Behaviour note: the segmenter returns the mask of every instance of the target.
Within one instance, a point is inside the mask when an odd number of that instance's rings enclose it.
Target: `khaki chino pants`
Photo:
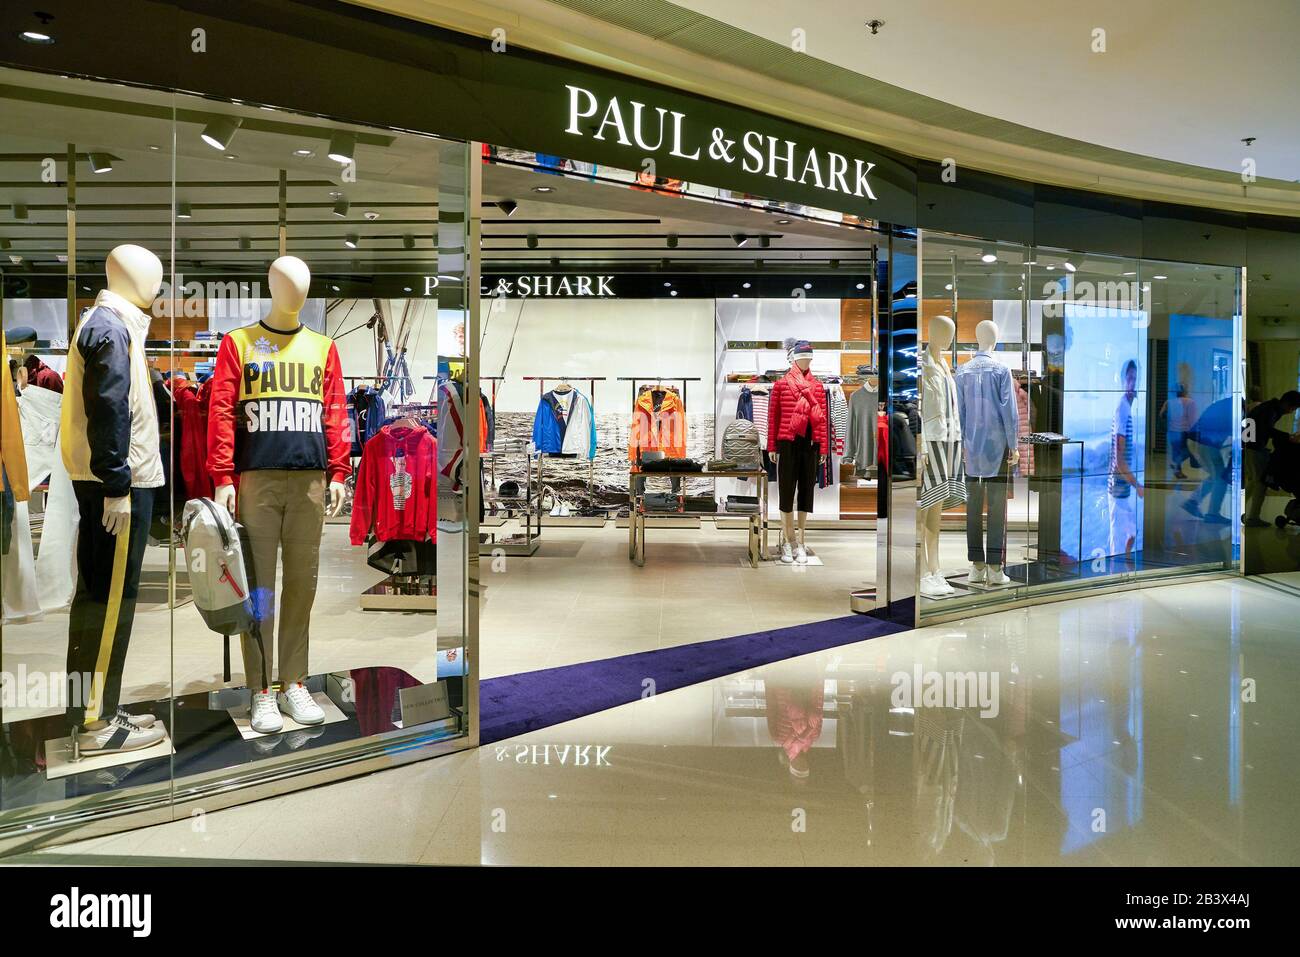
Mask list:
[[[304,681],[308,675],[309,629],[311,612],[317,587],[320,548],[325,512],[326,482],[324,472],[301,470],[257,470],[241,473],[237,496],[237,519],[243,527],[245,557],[254,609],[265,653],[267,672],[274,672],[278,645],[278,675],[283,685]],[[263,674],[262,653],[256,634],[244,634],[241,642],[248,686],[255,691],[271,686],[272,674]],[[276,639],[277,601],[275,596],[277,567],[281,560],[284,568],[279,608],[278,643]]]

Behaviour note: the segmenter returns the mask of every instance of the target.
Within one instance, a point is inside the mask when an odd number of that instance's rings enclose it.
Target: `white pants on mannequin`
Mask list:
[[[40,551],[35,562],[36,586],[42,611],[55,611],[69,608],[76,585],[75,549],[79,512],[72,485],[59,452],[58,435],[62,394],[29,385],[18,398],[31,489],[48,479],[49,486],[43,519]]]

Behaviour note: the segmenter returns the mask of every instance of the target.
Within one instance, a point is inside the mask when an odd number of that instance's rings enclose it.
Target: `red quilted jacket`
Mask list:
[[[792,366],[791,372],[802,376],[811,388],[812,399],[811,408],[804,408],[803,395],[790,382],[788,376],[774,383],[770,395],[768,415],[768,452],[777,452],[777,442],[793,440],[797,436],[806,435],[811,418],[813,441],[818,445],[822,454],[829,454],[828,423],[828,409],[825,388],[811,372],[799,373],[797,366]]]

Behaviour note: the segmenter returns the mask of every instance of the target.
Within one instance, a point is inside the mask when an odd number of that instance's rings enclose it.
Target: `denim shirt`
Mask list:
[[[985,478],[997,476],[1009,451],[1016,448],[1019,419],[1010,370],[986,352],[980,352],[958,368],[955,377],[966,472],[968,476]]]

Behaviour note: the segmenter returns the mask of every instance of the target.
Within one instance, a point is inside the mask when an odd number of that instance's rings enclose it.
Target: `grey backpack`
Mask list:
[[[228,635],[252,631],[256,621],[246,573],[238,526],[227,510],[219,507],[209,498],[190,499],[184,507],[182,523],[186,562],[195,605],[209,628],[218,633]]]
[[[738,470],[756,470],[762,467],[759,437],[756,425],[747,419],[736,419],[727,425],[723,434],[720,458],[736,462]]]

